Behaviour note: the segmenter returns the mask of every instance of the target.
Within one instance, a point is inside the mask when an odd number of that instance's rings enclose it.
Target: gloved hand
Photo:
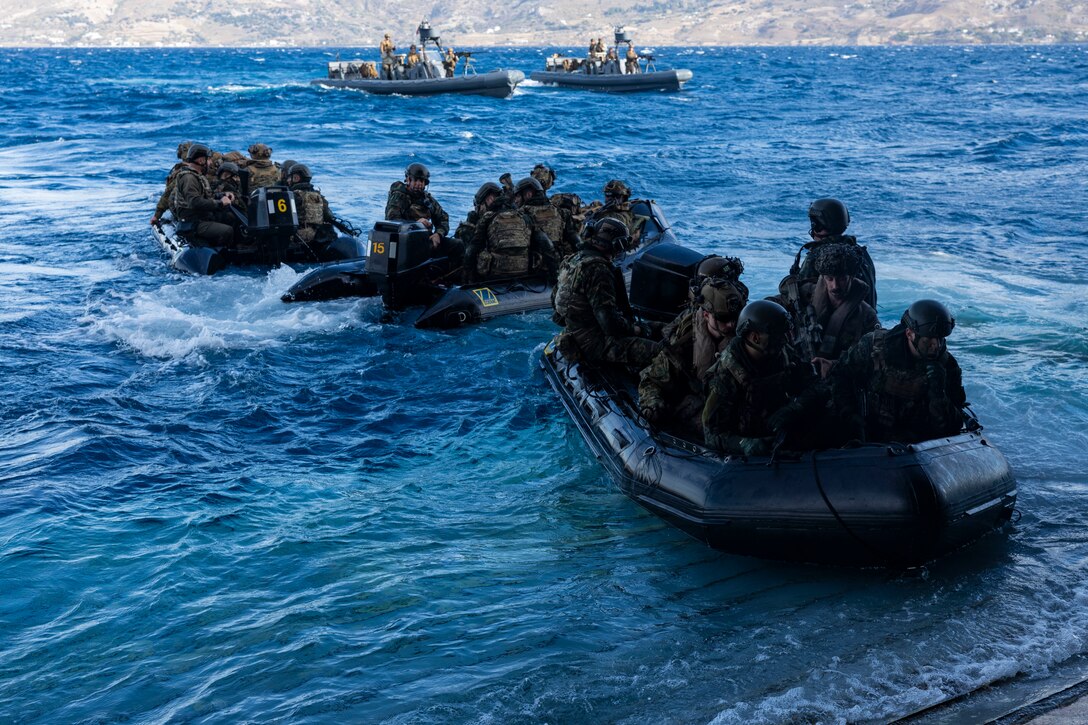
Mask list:
[[[661,411],[655,407],[640,407],[640,416],[647,422],[655,425],[659,423],[661,416]]]
[[[753,456],[767,455],[771,452],[772,446],[772,442],[770,438],[741,438],[739,444],[745,455],[750,457]]]
[[[939,396],[945,393],[947,379],[947,375],[944,366],[937,363],[929,363],[926,368],[926,376],[928,388],[931,393]]]
[[[799,418],[802,411],[800,407],[792,404],[788,404],[781,407],[774,413],[768,417],[767,422],[769,428],[777,434],[785,430],[790,429]]]

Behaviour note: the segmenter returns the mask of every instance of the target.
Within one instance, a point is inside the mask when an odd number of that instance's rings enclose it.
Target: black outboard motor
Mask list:
[[[428,303],[435,293],[427,283],[427,273],[433,266],[432,257],[431,233],[422,223],[396,220],[377,221],[370,234],[367,261],[367,274],[382,295],[385,306],[396,311],[413,305]]]
[[[645,320],[664,323],[672,320],[681,312],[688,300],[689,286],[698,266],[707,256],[677,244],[662,243],[649,248],[633,263],[630,287],[630,301],[635,314]]]
[[[616,26],[614,29],[614,34],[615,46],[619,46],[627,43],[632,42],[631,36],[627,30],[621,26]]]
[[[293,193],[285,186],[270,186],[257,188],[250,194],[248,209],[248,224],[245,230],[246,237],[258,247],[259,256],[268,264],[282,262],[286,257],[287,250],[298,228],[298,217]]]

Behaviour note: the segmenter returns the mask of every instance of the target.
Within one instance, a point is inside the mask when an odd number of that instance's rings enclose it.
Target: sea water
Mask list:
[[[833,722],[892,719],[989,685],[1016,682],[1039,688],[1088,653],[1088,381],[1088,112],[1088,47],[657,49],[660,65],[695,71],[683,92],[607,96],[524,83],[512,97],[384,97],[313,87],[333,50],[3,50],[0,107],[0,720],[26,722]],[[545,162],[557,170],[556,189],[594,198],[612,177],[659,203],[682,243],[700,251],[741,256],[754,298],[772,294],[807,232],[806,205],[823,195],[843,199],[877,266],[881,321],[891,326],[914,298],[943,299],[958,319],[949,345],[964,368],[968,398],[1020,482],[1016,524],[921,570],[898,572],[802,566],[720,554],[685,536],[617,493],[538,371],[540,351],[555,329],[545,311],[441,333],[385,322],[377,299],[284,305],[278,298],[304,272],[288,267],[191,277],[170,269],[147,224],[180,141],[196,139],[224,151],[266,142],[276,158],[305,161],[336,213],[365,228],[381,217],[388,188],[414,160],[431,167],[431,191],[458,222],[480,183]],[[516,49],[477,55],[478,67],[534,69],[554,50]]]

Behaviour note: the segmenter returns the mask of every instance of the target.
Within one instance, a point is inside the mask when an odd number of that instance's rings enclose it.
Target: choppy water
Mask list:
[[[749,722],[886,720],[1008,677],[1039,687],[1088,653],[1088,474],[1088,243],[1088,47],[1013,48],[664,50],[669,63],[694,69],[695,79],[684,93],[615,97],[524,86],[513,98],[380,98],[308,87],[332,55],[317,50],[165,51],[4,50],[0,112],[0,721],[271,722]],[[640,195],[658,199],[682,241],[697,249],[742,255],[753,294],[771,294],[806,230],[805,207],[818,195],[844,198],[878,265],[882,320],[891,323],[914,297],[948,300],[959,318],[953,340],[976,411],[1017,471],[1023,517],[1013,529],[918,572],[903,574],[793,566],[714,553],[650,516],[613,489],[537,371],[538,352],[554,330],[544,312],[442,334],[383,324],[374,300],[285,306],[277,298],[301,274],[291,268],[194,279],[170,270],[149,234],[148,220],[177,143],[194,137],[226,150],[266,141],[277,159],[305,160],[337,212],[365,227],[381,213],[387,188],[411,159],[431,165],[433,190],[456,218],[480,182],[545,160],[560,172],[557,187],[592,198],[607,178],[624,177]],[[483,66],[537,67],[546,51],[518,50],[480,55]]]

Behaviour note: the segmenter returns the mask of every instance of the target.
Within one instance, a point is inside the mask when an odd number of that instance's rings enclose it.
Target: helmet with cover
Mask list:
[[[603,189],[603,193],[606,199],[611,198],[616,198],[625,200],[631,197],[631,190],[625,182],[617,179],[612,179],[606,183]]]
[[[489,181],[481,185],[474,196],[474,203],[477,207],[486,203],[488,196],[492,195],[501,196],[503,192],[502,188],[495,182]]]
[[[582,230],[582,237],[589,243],[605,251],[610,255],[615,255],[625,250],[630,243],[630,233],[626,224],[620,220],[613,217],[604,217],[587,221]]]
[[[556,177],[554,169],[542,163],[534,166],[534,167],[529,175],[538,180],[545,191],[551,188],[554,184]]]
[[[225,161],[218,166],[217,177],[222,179],[225,174],[231,177],[236,176],[240,174],[240,167],[235,163],[231,161]]]
[[[812,234],[825,234],[833,236],[837,236],[844,233],[850,222],[850,215],[845,205],[839,200],[832,198],[822,198],[812,202],[808,210],[808,214],[811,226],[810,230]]]
[[[192,143],[186,153],[185,161],[189,162],[193,162],[197,159],[202,157],[206,159],[208,158],[211,152],[209,147],[200,143]]]
[[[300,163],[296,163],[291,166],[287,176],[288,180],[292,180],[295,175],[299,176],[302,183],[306,183],[312,181],[312,175],[309,169],[305,164]]]
[[[253,143],[248,149],[251,158],[255,160],[263,160],[270,159],[272,154],[272,149],[264,143]]]
[[[177,148],[177,158],[181,160],[186,160],[187,156],[187,152],[193,143],[192,141],[186,141],[179,144]]]
[[[534,195],[538,193],[544,193],[544,188],[540,181],[531,176],[520,179],[515,186],[515,194],[521,194],[528,191]]]

